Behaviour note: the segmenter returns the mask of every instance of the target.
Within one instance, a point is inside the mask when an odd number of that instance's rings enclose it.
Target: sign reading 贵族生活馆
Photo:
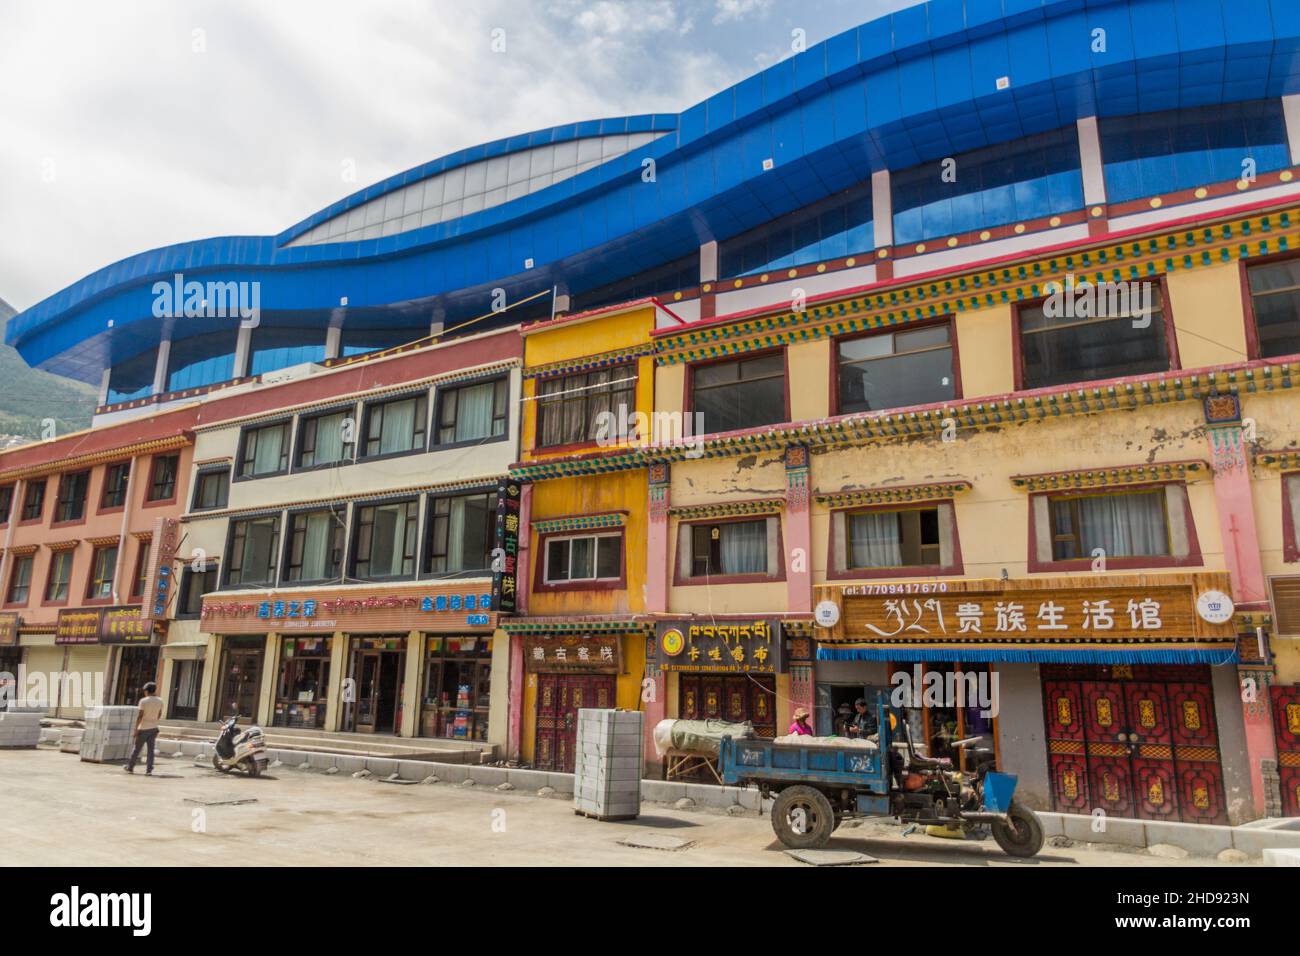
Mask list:
[[[698,672],[777,673],[784,669],[783,639],[779,619],[754,618],[725,620],[707,618],[659,621],[656,625],[655,657],[659,668],[668,671]]]
[[[839,657],[847,647],[858,658],[943,659],[1031,660],[1085,662],[1129,659],[1188,663],[1229,661],[1235,647],[1236,631],[1230,618],[1218,622],[1197,611],[1200,595],[1230,590],[1226,572],[1110,574],[1042,578],[893,581],[818,587],[818,600],[835,601],[841,610],[835,625],[815,629],[823,657]]]

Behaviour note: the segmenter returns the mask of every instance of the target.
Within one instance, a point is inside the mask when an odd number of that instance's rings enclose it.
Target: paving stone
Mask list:
[[[853,851],[814,849],[801,850],[791,849],[784,851],[791,857],[801,862],[815,866],[842,866],[875,863],[880,862],[877,858],[861,853]]]
[[[683,850],[693,846],[695,842],[664,834],[646,833],[633,835],[619,841],[622,846],[671,851]]]
[[[1246,862],[1251,858],[1245,852],[1234,848],[1231,848],[1220,851],[1217,855],[1217,859],[1222,862],[1229,863],[1241,863]]]
[[[1190,855],[1188,850],[1182,847],[1171,844],[1163,843],[1158,843],[1147,847],[1147,852],[1153,856],[1164,859],[1173,859],[1178,860],[1185,859]]]

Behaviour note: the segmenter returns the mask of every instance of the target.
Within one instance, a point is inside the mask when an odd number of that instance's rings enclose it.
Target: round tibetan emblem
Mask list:
[[[685,639],[681,630],[676,628],[672,628],[665,631],[661,637],[661,647],[664,653],[670,657],[675,657],[681,654],[685,647]]]

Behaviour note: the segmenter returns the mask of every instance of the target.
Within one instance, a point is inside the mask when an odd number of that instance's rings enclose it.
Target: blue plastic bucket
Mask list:
[[[984,782],[984,809],[991,812],[1006,813],[1009,809],[1018,779],[1016,775],[994,772],[990,772],[985,775]]]

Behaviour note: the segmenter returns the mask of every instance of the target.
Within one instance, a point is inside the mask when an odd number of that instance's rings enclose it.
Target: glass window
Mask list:
[[[548,538],[546,546],[545,582],[550,583],[561,583],[583,581],[616,580],[621,577],[622,534],[615,533],[561,538]]]
[[[804,207],[740,234],[719,244],[719,275],[723,277],[741,276],[828,260],[871,251],[874,247],[873,214],[870,180],[826,200]]]
[[[416,341],[427,335],[428,330],[427,326],[423,328],[397,329],[369,329],[363,328],[351,329],[344,327],[341,332],[340,341],[340,356],[344,357],[392,348]]]
[[[120,462],[106,467],[100,507],[104,509],[120,508],[125,506],[130,470],[130,462]]]
[[[444,444],[480,440],[502,435],[506,432],[508,382],[504,377],[494,381],[484,382],[440,389],[438,393],[438,444]]]
[[[106,403],[111,404],[130,401],[148,397],[152,394],[158,355],[158,348],[151,348],[147,352],[113,365],[110,374]]]
[[[848,568],[887,568],[911,566],[937,566],[942,563],[940,540],[938,507],[892,511],[869,511],[845,515]]]
[[[43,507],[47,480],[43,479],[30,481],[26,486],[21,520],[26,521],[40,520],[43,515]]]
[[[195,493],[192,511],[211,510],[227,507],[230,473],[228,468],[216,470],[208,470],[199,472],[196,479]]]
[[[703,415],[703,425],[705,433],[715,433],[779,423],[786,421],[785,400],[785,370],[783,353],[774,353],[751,358],[735,359],[697,366],[692,369],[692,411]]]
[[[1267,358],[1300,353],[1300,258],[1247,267],[1247,275],[1260,357]]]
[[[884,333],[842,341],[838,345],[839,367],[839,413],[845,413],[894,408],[947,401],[955,397],[952,350],[949,324],[944,324],[905,331]]]
[[[49,571],[45,594],[45,600],[50,602],[63,601],[68,598],[73,560],[73,549],[69,548],[56,551],[51,554]]]
[[[249,375],[258,375],[301,364],[322,362],[325,357],[324,331],[319,328],[271,328],[259,325],[252,333]]]
[[[574,295],[572,305],[573,311],[586,311],[610,304],[627,302],[652,296],[661,296],[667,293],[700,285],[699,257],[697,248],[690,255],[663,265],[639,271],[636,275],[586,291],[581,291]]]
[[[234,377],[234,363],[236,336],[235,331],[225,331],[180,339],[173,340],[168,357],[167,392],[200,387],[230,380]]]
[[[1090,558],[1095,549],[1101,549],[1108,558],[1129,557],[1168,556],[1170,551],[1166,495],[1163,489],[1146,491],[1050,498],[1054,560]]]
[[[14,492],[14,485],[10,485],[0,486],[0,525],[8,523],[12,511]]]
[[[289,533],[289,549],[286,564],[285,579],[289,581],[324,581],[337,579],[341,570],[344,539],[345,519],[341,513],[332,509],[293,514],[290,518]]]
[[[231,543],[228,551],[227,584],[231,586],[245,586],[266,585],[275,583],[279,530],[279,520],[278,515],[233,521],[231,525]]]
[[[84,517],[89,475],[89,471],[60,475],[58,496],[56,504],[54,521],[59,522],[77,521]]]
[[[491,566],[491,553],[495,536],[495,495],[490,493],[475,494],[432,498],[429,505],[429,532],[427,536],[425,572],[437,574],[488,570]]]
[[[209,561],[204,571],[195,571],[187,565],[183,573],[181,592],[176,613],[177,618],[193,619],[201,616],[202,598],[204,594],[216,591],[218,587],[218,565]]]
[[[149,567],[149,562],[151,551],[151,542],[143,539],[138,547],[135,571],[132,582],[131,598],[143,598]]]
[[[490,705],[492,639],[478,637],[426,637],[424,694],[420,725],[422,736],[486,740]]]
[[[364,457],[372,457],[423,450],[425,445],[427,410],[427,397],[422,395],[369,405],[366,409],[366,433]]]
[[[14,556],[6,602],[13,604],[26,604],[29,597],[32,572],[34,561],[34,555],[28,554]]]
[[[96,547],[93,555],[90,579],[87,592],[87,599],[106,599],[112,597],[118,556],[118,547],[115,545]]]
[[[290,423],[286,421],[260,427],[246,429],[243,434],[237,475],[241,477],[252,477],[285,473],[288,467]]]
[[[635,411],[636,365],[628,363],[597,370],[543,379],[538,382],[537,421],[538,448],[590,442],[602,438],[624,438],[626,417],[619,412],[624,409],[629,414]]]
[[[1139,289],[1129,291],[1129,284],[1094,287],[1092,291],[1077,290],[1073,295],[1065,294],[1051,309],[1056,315],[1047,315],[1047,303],[1019,309],[1023,388],[1027,389],[1163,371],[1171,367],[1161,289],[1157,282],[1142,282]],[[1085,295],[1092,299],[1085,315],[1079,315],[1071,300],[1083,303]],[[1149,314],[1141,314],[1141,305],[1149,305]]]
[[[349,408],[328,414],[303,419],[300,424],[297,466],[305,468],[337,464],[353,460],[356,422],[354,409]]]
[[[692,550],[691,557],[691,577],[755,574],[766,574],[768,570],[768,520],[756,520],[692,525],[690,529]]]
[[[418,500],[404,501],[358,507],[355,517],[353,559],[353,576],[367,580],[413,576],[415,568]]]
[[[152,501],[170,500],[176,496],[176,484],[178,471],[179,457],[175,455],[156,456],[152,463],[150,485],[147,500]]]

